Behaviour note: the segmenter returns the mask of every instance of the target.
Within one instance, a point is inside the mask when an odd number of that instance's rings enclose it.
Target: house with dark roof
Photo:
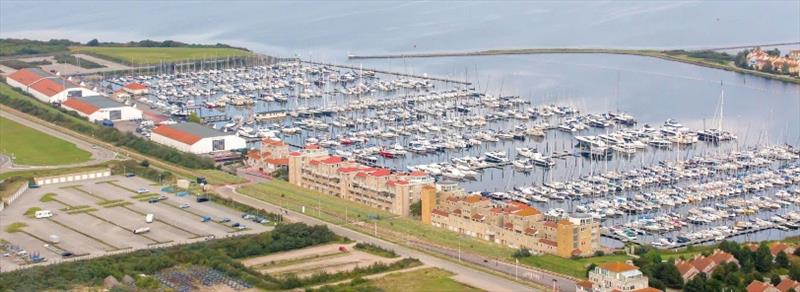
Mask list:
[[[60,103],[63,108],[74,111],[80,115],[86,117],[92,122],[106,120],[118,121],[131,120],[137,120],[142,119],[142,111],[135,108],[99,95],[93,96],[71,97]]]
[[[188,123],[164,124],[158,126],[152,130],[151,141],[172,147],[185,152],[200,154],[242,149],[246,148],[246,142],[243,138],[231,133],[226,133],[200,124],[187,122]]]
[[[98,95],[98,93],[80,86],[72,81],[70,77],[66,77],[55,75],[38,68],[25,68],[16,71],[6,77],[6,82],[11,86],[19,89],[33,96],[42,101],[50,103],[60,103],[70,97],[77,97]]]

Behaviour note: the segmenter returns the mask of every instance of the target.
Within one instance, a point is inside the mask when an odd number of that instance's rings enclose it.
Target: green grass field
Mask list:
[[[91,154],[73,144],[4,118],[0,118],[0,134],[3,138],[0,141],[0,153],[15,157],[15,163],[22,165],[59,165],[84,162],[90,160]]]
[[[232,48],[211,48],[189,47],[73,47],[69,49],[74,53],[86,53],[106,58],[113,61],[118,61],[135,64],[156,64],[162,62],[170,62],[183,60],[217,58],[248,56],[253,54],[250,52]]]
[[[457,291],[461,292],[484,291],[479,289],[466,285],[451,279],[452,273],[435,268],[426,268],[407,272],[390,274],[380,278],[361,281],[354,283],[341,284],[336,286],[329,286],[327,290],[321,289],[325,291],[370,291],[377,290],[368,288],[376,288],[386,292],[430,291],[433,292],[442,292]]]
[[[198,176],[202,176],[206,178],[209,184],[215,185],[226,184],[234,184],[243,183],[247,181],[243,178],[227,173],[223,171],[212,169],[205,169],[203,170],[196,170]]]
[[[592,263],[597,264],[612,262],[624,262],[632,258],[626,255],[610,255],[577,259],[567,259],[552,255],[542,255],[540,256],[533,256],[522,258],[520,258],[520,263],[523,264],[544,269],[558,273],[572,276],[578,278],[587,278],[585,272],[587,267]]]

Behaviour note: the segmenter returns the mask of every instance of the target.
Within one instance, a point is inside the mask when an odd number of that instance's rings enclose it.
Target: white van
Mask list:
[[[146,223],[152,223],[154,219],[154,214],[150,213],[151,214],[147,214],[145,218]]]
[[[48,218],[53,216],[53,213],[49,210],[41,210],[35,212],[35,218],[37,219]]]

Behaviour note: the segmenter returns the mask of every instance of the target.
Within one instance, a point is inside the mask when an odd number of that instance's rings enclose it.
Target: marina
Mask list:
[[[532,98],[514,95],[489,95],[468,83],[445,79],[305,61],[271,65],[200,71],[167,75],[115,77],[102,83],[108,90],[114,90],[116,84],[135,82],[146,84],[152,91],[135,101],[179,121],[195,114],[211,127],[236,134],[246,139],[251,147],[257,147],[262,138],[279,139],[297,149],[313,143],[344,159],[398,171],[423,171],[443,183],[456,183],[469,192],[475,192],[499,201],[512,200],[535,206],[553,216],[563,213],[586,213],[603,222],[603,234],[612,242],[637,242],[667,248],[712,242],[718,239],[760,234],[777,228],[781,232],[793,232],[797,218],[783,217],[790,225],[767,225],[750,217],[758,212],[752,209],[746,214],[708,205],[709,200],[696,194],[699,190],[729,190],[722,197],[742,194],[737,180],[730,177],[747,174],[740,165],[732,169],[716,169],[702,163],[741,163],[727,155],[748,155],[757,158],[748,168],[767,169],[759,159],[774,161],[795,160],[796,152],[793,148],[769,147],[780,159],[761,153],[752,153],[724,123],[724,87],[720,88],[718,108],[708,110],[713,122],[711,127],[693,129],[674,119],[653,123],[642,122],[632,115],[621,111],[591,112],[569,103],[535,104]],[[724,212],[712,221],[692,215],[704,207]],[[673,236],[679,227],[693,231],[679,238]],[[719,229],[716,224],[738,224],[738,229]],[[146,137],[151,124],[142,124],[139,131]],[[772,195],[747,190],[748,195],[759,194],[766,199]],[[774,216],[791,216],[796,213],[775,213]],[[670,210],[661,214],[655,210]]]

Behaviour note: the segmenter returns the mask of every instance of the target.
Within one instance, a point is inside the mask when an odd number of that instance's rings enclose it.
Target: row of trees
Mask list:
[[[145,155],[192,169],[207,169],[215,167],[212,159],[185,152],[138,137],[128,132],[123,132],[114,128],[104,127],[94,124],[73,112],[60,108],[56,109],[34,98],[23,98],[24,92],[17,90],[21,97],[14,97],[4,94],[0,94],[0,103],[57,125],[83,134],[92,136],[108,143],[128,148]]]
[[[110,42],[101,42],[95,38],[86,43],[87,46],[98,47],[165,47],[186,47],[209,48],[233,48],[248,51],[246,48],[235,47],[225,44],[219,43],[211,45],[197,44],[193,44],[170,40],[158,41],[149,40],[149,39],[138,41],[131,41],[126,43]]]
[[[180,264],[202,265],[217,269],[231,277],[240,278],[257,287],[268,290],[277,290],[286,285],[285,281],[266,276],[245,267],[235,259],[301,248],[317,244],[342,240],[324,226],[310,226],[300,223],[279,225],[272,232],[210,241],[161,249],[141,250],[129,253],[87,260],[35,267],[27,269],[3,274],[0,278],[0,287],[5,291],[67,290],[77,285],[86,285],[93,286],[100,285],[103,279],[109,275],[119,278],[126,275],[152,274],[160,270]]]
[[[8,39],[0,39],[0,56],[8,56],[38,54],[44,54],[69,51],[69,47],[82,45],[81,43],[65,39],[53,39],[46,41],[6,38]],[[101,42],[97,39],[92,39],[85,44],[86,46],[117,47],[187,47],[210,48],[233,48],[248,51],[246,48],[236,47],[220,43],[208,45],[200,44],[190,44],[172,40],[158,41],[149,40],[133,41],[125,43],[109,42]]]

